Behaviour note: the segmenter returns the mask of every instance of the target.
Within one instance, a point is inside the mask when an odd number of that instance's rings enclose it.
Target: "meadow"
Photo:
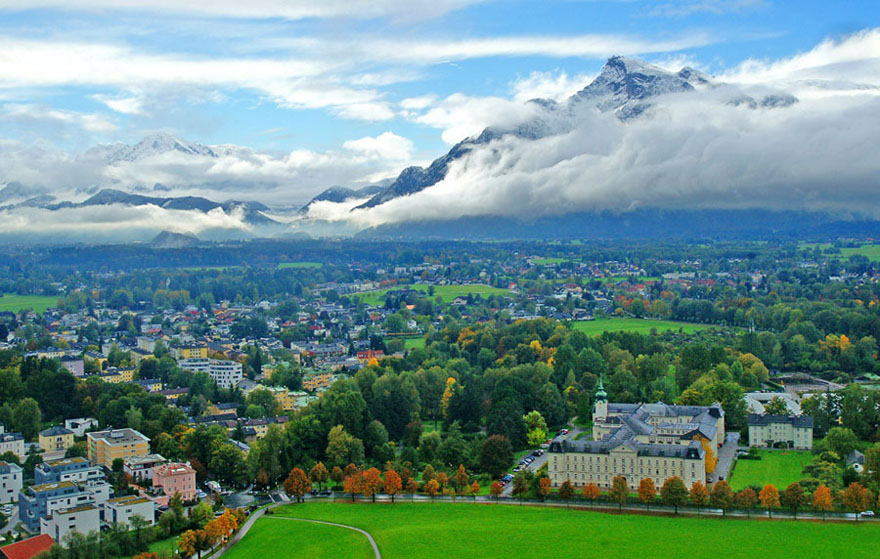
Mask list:
[[[466,285],[442,285],[434,286],[434,297],[440,296],[444,303],[449,303],[459,296],[465,297],[469,294],[479,295],[486,297],[492,294],[499,295],[510,295],[509,290],[497,288],[482,284],[470,284]],[[430,290],[428,284],[404,284],[390,288],[379,290],[363,292],[351,295],[360,297],[361,301],[367,304],[375,307],[383,304],[385,294],[389,291],[408,289],[419,290],[427,293]]]
[[[686,333],[693,333],[711,327],[707,325],[670,321],[629,318],[609,318],[590,321],[579,321],[572,324],[573,329],[584,332],[589,335],[598,335],[606,331],[611,332],[622,331],[635,332],[643,334],[649,333],[653,330],[660,332],[668,330],[678,331],[682,330]]]
[[[25,309],[30,309],[41,315],[46,309],[57,306],[59,298],[55,296],[22,295],[12,294],[4,294],[0,299],[0,312],[8,311],[17,313]]]
[[[372,554],[365,537],[353,531],[285,520],[283,516],[339,522],[366,530],[373,536],[384,559],[467,559],[548,555],[558,559],[577,558],[627,559],[640,556],[656,559],[720,555],[736,559],[805,557],[816,558],[873,558],[880,543],[880,527],[866,524],[805,522],[650,516],[629,514],[620,515],[571,509],[440,503],[354,504],[308,503],[278,508],[274,516],[258,520],[254,529],[225,556],[229,559],[269,556],[279,559],[306,557],[315,559],[327,557],[370,558]]]
[[[283,262],[278,264],[277,269],[292,269],[319,268],[323,266],[323,264],[319,262]]]
[[[790,484],[804,478],[802,470],[813,458],[810,452],[783,450],[760,450],[761,460],[737,460],[735,469],[729,481],[732,488],[738,490],[750,485],[762,486],[769,483],[782,490]]]

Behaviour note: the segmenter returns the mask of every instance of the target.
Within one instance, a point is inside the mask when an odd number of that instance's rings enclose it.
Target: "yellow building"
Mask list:
[[[140,456],[147,456],[150,452],[150,439],[135,430],[126,428],[87,433],[88,451],[89,460],[96,464],[103,465],[108,469],[112,468],[113,461],[118,458],[122,459]]]
[[[269,391],[273,396],[275,400],[283,411],[291,411],[295,409],[295,399],[287,388],[283,387],[262,387]]]
[[[44,430],[39,433],[39,446],[43,451],[48,452],[63,451],[74,444],[74,432],[61,426],[53,426]]]
[[[123,376],[118,369],[114,369],[101,373],[96,376],[105,382],[114,384],[123,383]]]
[[[181,359],[204,358],[202,359],[208,358],[208,346],[181,346],[178,350],[179,358]]]
[[[303,379],[302,385],[303,389],[312,392],[316,391],[320,388],[326,388],[330,386],[334,380],[334,376],[331,372],[323,371],[324,372],[317,373]]]
[[[129,351],[130,359],[131,363],[136,366],[143,361],[147,359],[155,359],[154,353],[138,348],[133,348]]]

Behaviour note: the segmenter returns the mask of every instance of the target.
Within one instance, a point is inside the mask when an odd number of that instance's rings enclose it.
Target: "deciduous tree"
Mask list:
[[[762,506],[767,509],[769,517],[772,517],[772,509],[780,507],[779,494],[778,489],[771,484],[767,484],[762,489],[758,496],[758,498]]]
[[[759,500],[753,489],[747,487],[739,492],[735,496],[735,503],[737,506],[746,510],[749,517],[751,510]]]
[[[792,512],[796,520],[798,510],[807,504],[807,498],[802,487],[799,483],[795,482],[786,487],[780,498],[781,505],[792,511]]]
[[[561,485],[559,491],[559,497],[563,500],[568,504],[573,497],[574,497],[575,491],[574,487],[570,480],[565,480]]]
[[[287,494],[295,497],[297,502],[301,502],[304,496],[311,488],[311,481],[302,469],[297,467],[297,468],[292,469],[283,484],[284,489]]]
[[[709,493],[705,485],[699,481],[695,481],[690,490],[690,499],[692,504],[698,508],[698,510],[707,505],[709,500]]]
[[[551,491],[551,480],[547,477],[541,477],[539,481],[538,493],[543,502],[550,493]]]
[[[711,507],[723,510],[722,511],[723,515],[726,515],[726,510],[732,506],[734,499],[734,495],[730,486],[724,479],[715,484],[710,494],[709,503]]]
[[[503,487],[501,485],[499,481],[494,481],[490,487],[490,497],[497,499],[501,495],[503,491]]]
[[[609,494],[610,499],[618,504],[620,510],[622,509],[622,505],[626,503],[629,495],[629,490],[626,478],[620,475],[618,475],[613,478]]]
[[[650,510],[650,504],[655,501],[657,492],[656,487],[652,478],[643,478],[640,483],[638,490],[639,500],[646,505],[646,509]]]
[[[466,489],[469,484],[470,478],[466,470],[461,463],[458,468],[454,477],[456,488],[460,491]]]
[[[440,491],[440,485],[436,479],[428,481],[425,485],[424,489],[427,494],[433,499]]]
[[[385,472],[384,479],[384,483],[383,488],[384,492],[390,496],[393,504],[395,497],[395,495],[401,491],[402,487],[402,482],[400,477],[395,470],[389,469]]]
[[[360,471],[345,477],[343,484],[344,491],[350,494],[353,503],[356,495],[362,491],[363,479],[363,475]]]
[[[327,482],[330,476],[329,472],[325,466],[322,462],[318,462],[311,469],[309,473],[309,477],[312,482],[318,484],[319,488],[323,489],[323,484]]]
[[[371,497],[372,501],[375,502],[375,495],[381,490],[382,486],[381,472],[376,468],[371,468],[363,472],[362,480],[361,491],[365,496]]]
[[[661,488],[661,499],[664,504],[673,506],[677,515],[678,507],[686,504],[688,499],[688,490],[683,481],[678,476],[672,476],[666,480]]]
[[[584,498],[592,503],[598,499],[601,493],[599,488],[595,483],[590,483],[585,485],[582,491]]]
[[[844,507],[848,510],[857,514],[868,509],[872,501],[870,491],[859,483],[855,482],[849,485],[843,492],[842,500]]]
[[[812,505],[814,510],[823,512],[822,513],[824,521],[825,514],[833,509],[833,500],[830,488],[825,485],[818,486],[813,495]]]

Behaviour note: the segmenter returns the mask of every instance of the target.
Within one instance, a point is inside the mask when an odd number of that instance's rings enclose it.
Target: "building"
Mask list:
[[[749,438],[749,445],[764,448],[784,448],[802,450],[811,450],[813,443],[813,420],[811,416],[773,415],[765,414],[761,415],[755,414],[749,414],[747,419]]]
[[[35,533],[40,531],[40,519],[51,514],[55,511],[87,504],[91,502],[90,496],[81,491],[75,483],[68,481],[50,483],[30,486],[20,491],[19,496],[19,516],[22,523],[26,526],[28,530]]]
[[[40,520],[40,534],[49,535],[57,542],[64,546],[68,534],[75,532],[85,535],[91,532],[96,532],[100,530],[100,510],[93,503],[79,506],[58,510]]]
[[[74,432],[62,426],[52,426],[39,432],[39,448],[46,452],[52,452],[63,451],[73,445],[74,441]]]
[[[636,491],[642,479],[651,478],[658,488],[670,477],[677,476],[689,487],[696,482],[706,483],[708,474],[714,472],[715,454],[724,440],[724,414],[720,405],[706,406],[677,406],[660,403],[652,404],[609,404],[601,381],[593,412],[593,440],[568,440],[563,437],[555,438],[548,450],[548,472],[552,485],[558,487],[567,480],[578,487],[592,483],[604,488],[610,487],[613,478],[618,475],[624,476],[631,490]]]
[[[155,505],[153,501],[145,497],[134,495],[126,496],[110,499],[103,504],[104,513],[103,515],[105,522],[112,523],[116,523],[124,526],[129,525],[132,517],[139,516],[151,525],[155,524]]]
[[[264,386],[260,386],[260,388],[266,390],[272,394],[282,411],[291,411],[295,409],[295,398],[287,387]]]
[[[849,453],[845,457],[845,463],[847,467],[851,467],[858,473],[862,473],[864,469],[865,459],[864,454],[859,451],[855,449]]]
[[[46,461],[35,466],[34,477],[35,484],[39,485],[67,481],[75,483],[80,483],[103,479],[104,476],[100,466],[94,465],[82,457],[72,457]]]
[[[89,460],[110,470],[114,460],[118,458],[123,460],[127,458],[149,455],[150,451],[150,439],[135,430],[126,428],[87,433],[88,449]]]
[[[145,456],[137,456],[124,459],[124,471],[137,481],[142,481],[146,479],[152,480],[152,471],[154,467],[167,463],[167,460],[159,454],[149,454]]]
[[[76,377],[80,378],[84,376],[84,360],[78,357],[69,355],[66,355],[60,359],[62,366],[68,370],[72,374]]]
[[[73,432],[76,437],[84,437],[87,430],[98,427],[98,422],[96,418],[75,418],[65,420],[64,426]]]
[[[17,465],[13,463],[8,463],[4,461],[0,461],[0,504],[4,504],[14,502],[17,498],[23,486],[23,480],[22,469]]]
[[[321,388],[326,388],[330,386],[335,379],[334,375],[327,371],[324,371],[307,376],[303,379],[302,384],[303,389],[312,392],[314,392]]]
[[[215,382],[222,388],[231,388],[235,386],[243,379],[242,364],[237,361],[210,359],[206,358],[191,358],[181,359],[178,364],[182,369],[197,372],[203,372],[208,373]]]
[[[748,413],[761,415],[766,413],[765,406],[774,399],[779,399],[785,404],[788,414],[793,415],[801,415],[801,410],[800,405],[797,399],[791,395],[785,392],[749,392],[744,395]]]
[[[5,432],[3,424],[0,422],[0,455],[1,455],[7,452],[11,452],[22,459],[26,458],[25,452],[24,439],[20,433],[9,433]]]
[[[137,384],[143,388],[148,392],[152,393],[160,391],[163,389],[163,383],[158,379],[139,379],[132,382],[135,384]]]
[[[188,359],[199,358],[204,359],[208,357],[208,347],[205,345],[185,345],[173,350],[178,359]]]
[[[175,493],[179,493],[184,501],[191,501],[196,499],[196,472],[189,464],[179,463],[168,463],[153,468],[153,488],[162,488],[165,495],[172,497]]]
[[[22,541],[0,547],[0,558],[7,559],[30,559],[44,552],[49,551],[55,542],[49,535],[39,535]]]

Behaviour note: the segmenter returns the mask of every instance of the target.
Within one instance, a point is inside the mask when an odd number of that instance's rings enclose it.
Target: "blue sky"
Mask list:
[[[736,75],[753,60],[768,66],[811,51],[824,41],[845,42],[851,35],[880,26],[877,0],[848,2],[755,0],[671,0],[658,2],[581,0],[308,0],[138,0],[22,1],[0,0],[0,156],[9,173],[0,180],[51,183],[40,166],[71,158],[97,143],[135,143],[147,134],[168,133],[193,142],[246,146],[294,169],[287,197],[293,204],[334,183],[361,184],[392,175],[408,164],[423,164],[445,152],[451,144],[514,111],[528,98],[540,95],[561,99],[586,85],[598,73],[607,57],[616,54],[640,58],[676,70],[686,63],[715,75]],[[120,173],[112,178],[123,185],[130,176]],[[273,172],[262,166],[254,179]]]

